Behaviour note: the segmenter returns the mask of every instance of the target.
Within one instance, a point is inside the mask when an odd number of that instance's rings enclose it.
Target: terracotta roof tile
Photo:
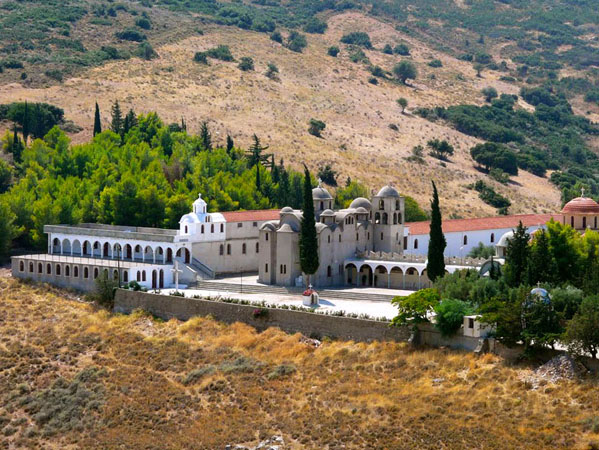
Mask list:
[[[444,233],[472,231],[492,229],[498,229],[513,228],[517,227],[519,222],[522,221],[523,225],[528,227],[546,223],[552,219],[562,222],[562,214],[527,214],[525,215],[517,215],[499,216],[483,218],[461,219],[451,219],[443,220],[443,229]],[[416,222],[406,223],[405,226],[409,228],[409,235],[417,235],[428,234],[430,230],[430,221],[424,221],[422,222]]]
[[[227,223],[236,222],[240,222],[255,221],[259,222],[279,219],[280,215],[280,210],[246,210],[248,211],[243,211],[221,212],[225,219]]]

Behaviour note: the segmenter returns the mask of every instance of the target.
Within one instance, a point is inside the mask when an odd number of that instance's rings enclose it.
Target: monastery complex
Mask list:
[[[120,282],[137,281],[143,288],[152,289],[193,286],[198,280],[243,273],[256,275],[259,282],[268,285],[303,286],[304,280],[299,261],[299,237],[302,211],[286,207],[280,210],[265,210],[209,213],[201,194],[193,204],[191,212],[181,218],[178,230],[92,224],[66,225],[48,225],[43,229],[48,236],[48,253],[12,257],[12,275],[85,291],[94,289],[96,279],[105,271]],[[404,200],[393,186],[386,186],[370,199],[356,198],[347,209],[333,210],[333,196],[320,184],[313,192],[320,265],[310,282],[317,288],[337,286],[370,286],[399,289],[417,289],[431,285],[426,273],[426,260],[429,236],[429,222],[406,223]],[[501,262],[512,230],[521,222],[532,232],[543,227],[552,219],[572,226],[583,233],[587,228],[598,229],[599,204],[583,195],[566,204],[561,213],[501,216],[485,218],[443,220],[443,229],[447,242],[445,253],[447,272],[474,267],[484,272],[489,269],[491,262],[467,257],[468,253],[480,244],[496,247],[496,261]]]

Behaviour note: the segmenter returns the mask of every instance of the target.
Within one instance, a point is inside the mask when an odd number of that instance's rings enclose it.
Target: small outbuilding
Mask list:
[[[471,337],[480,338],[484,338],[489,336],[495,329],[493,326],[481,322],[481,315],[470,315],[468,316],[464,316],[463,332],[464,336]]]

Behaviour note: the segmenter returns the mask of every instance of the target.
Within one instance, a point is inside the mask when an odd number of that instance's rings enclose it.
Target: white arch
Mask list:
[[[64,254],[71,255],[72,257],[72,247],[70,239],[66,238],[64,238],[61,243],[61,255]]]

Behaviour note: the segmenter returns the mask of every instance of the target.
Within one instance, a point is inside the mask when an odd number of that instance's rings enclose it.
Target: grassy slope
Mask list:
[[[89,71],[60,85],[33,89],[13,83],[0,87],[0,103],[23,99],[48,101],[65,108],[67,116],[86,129],[74,138],[75,142],[88,140],[93,122],[93,104],[98,99],[106,121],[111,102],[117,99],[141,112],[156,110],[168,121],[177,121],[184,115],[192,131],[197,131],[201,121],[209,118],[217,141],[223,141],[226,133],[232,134],[239,145],[248,146],[252,133],[257,133],[277,154],[296,166],[305,161],[316,167],[331,161],[341,173],[340,181],[349,175],[360,179],[374,188],[391,181],[425,206],[430,196],[430,179],[435,178],[443,187],[441,194],[446,213],[467,217],[495,214],[495,210],[478,199],[476,193],[464,187],[482,176],[473,167],[468,151],[477,140],[443,126],[429,123],[408,113],[402,115],[394,100],[401,96],[408,98],[410,103],[408,110],[416,107],[481,102],[480,88],[494,84],[500,92],[516,93],[516,86],[498,81],[499,73],[485,72],[484,79],[477,78],[471,65],[431,49],[423,43],[398,32],[391,26],[357,12],[349,12],[328,18],[329,29],[325,35],[308,35],[309,47],[301,54],[296,54],[271,41],[266,34],[219,26],[204,26],[205,35],[188,38],[156,48],[161,58],[148,63],[137,59],[115,62]],[[356,29],[369,32],[376,48],[381,48],[386,43],[409,42],[420,74],[414,89],[383,80],[377,87],[367,83],[369,74],[364,65],[352,63],[345,48],[337,59],[326,56],[327,47],[338,43],[342,33]],[[496,185],[497,190],[512,199],[514,213],[555,211],[559,206],[559,194],[547,180],[523,172],[510,187]],[[435,137],[448,139],[458,150],[452,162],[445,167],[429,157],[425,166],[404,161],[413,147]],[[209,68],[191,62],[193,53],[222,43],[229,44],[235,57],[252,56],[256,64],[256,72],[246,74],[237,69],[236,64],[213,61]],[[372,62],[389,70],[400,58],[372,50],[367,53]],[[307,123],[312,117],[324,120],[327,126],[322,140],[307,134]],[[275,62],[281,71],[281,82],[270,81],[263,74],[269,61]],[[440,58],[444,64],[444,68],[434,69],[425,64],[433,58]],[[398,133],[388,128],[391,122],[399,127]]]
[[[578,383],[545,384],[534,390],[520,380],[529,370],[508,366],[500,358],[439,350],[411,351],[405,344],[381,343],[326,342],[317,350],[300,341],[300,335],[288,335],[272,328],[261,334],[242,324],[227,326],[203,317],[185,323],[156,321],[145,315],[117,316],[69,299],[66,293],[48,287],[23,284],[7,277],[0,280],[0,445],[27,447],[99,447],[222,448],[228,443],[249,443],[279,433],[292,448],[447,448],[582,448],[594,438],[587,424],[597,423],[596,379]],[[296,372],[276,378],[269,376],[280,364],[294,365]],[[192,370],[214,371],[185,386],[182,382]]]

